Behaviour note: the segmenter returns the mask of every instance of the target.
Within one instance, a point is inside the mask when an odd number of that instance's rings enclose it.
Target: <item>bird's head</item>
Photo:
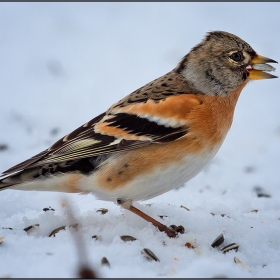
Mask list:
[[[181,61],[175,69],[182,74],[191,85],[197,90],[203,93],[211,95],[226,95],[245,84],[250,80],[277,78],[277,76],[267,73],[276,69],[267,63],[277,63],[276,61],[259,55],[250,45],[240,38],[232,34],[222,31],[214,31],[207,34],[203,41],[194,47]]]

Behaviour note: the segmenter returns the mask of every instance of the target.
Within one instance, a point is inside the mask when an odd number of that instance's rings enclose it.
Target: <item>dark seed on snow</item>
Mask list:
[[[160,262],[158,261],[160,261],[157,257],[152,251],[147,248],[144,248],[141,252],[146,258],[148,260],[152,260]]]
[[[224,238],[223,234],[221,234],[212,242],[211,247],[213,247],[214,248],[219,246],[224,242]]]

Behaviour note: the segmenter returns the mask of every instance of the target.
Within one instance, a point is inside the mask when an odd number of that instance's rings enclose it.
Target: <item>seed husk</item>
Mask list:
[[[158,215],[158,218],[159,216],[162,220],[163,219],[167,217],[169,216],[165,215]]]
[[[252,210],[249,212],[254,213],[258,213],[258,210]]]
[[[234,262],[239,265],[242,269],[245,269],[249,271],[250,272],[251,272],[250,267],[235,256],[234,258]]]
[[[251,65],[252,69],[264,71],[275,71],[276,69],[272,66],[268,64],[255,64]]]
[[[2,229],[6,229],[13,230],[13,228],[9,227],[2,227]]]
[[[47,209],[47,207],[42,209],[44,210],[42,211],[46,211],[45,212],[52,210],[50,211],[55,211],[50,205]]]
[[[160,261],[157,257],[152,251],[147,248],[143,248],[145,249],[141,250],[141,252],[146,258],[148,260],[152,261],[152,260],[160,262],[158,261]]]
[[[132,236],[127,235],[123,235],[119,237],[125,242],[138,240]]]
[[[211,243],[211,247],[216,248],[214,247],[219,247],[224,241],[224,237],[222,233]]]
[[[98,212],[99,212],[103,215],[107,213],[108,211],[108,209],[102,208],[99,209],[95,211]]]
[[[190,211],[190,209],[182,205],[180,207],[187,210],[188,211]]]
[[[25,230],[28,234],[33,231],[36,227],[40,226],[40,224],[33,224],[35,225],[31,225],[25,228],[24,227],[24,232]]]
[[[93,234],[92,239],[99,240],[100,241],[101,240],[101,236],[99,235],[94,235]]]
[[[49,237],[55,236],[53,237],[55,237],[58,232],[62,230],[65,230],[66,228],[66,226],[61,226],[57,228],[52,231],[49,235]]]
[[[237,253],[239,246],[239,245],[235,243],[232,243],[226,246],[221,249],[221,252],[225,253],[231,250],[235,250]]]
[[[107,258],[105,257],[104,256],[101,260],[101,266],[105,266],[110,267],[110,264]]]

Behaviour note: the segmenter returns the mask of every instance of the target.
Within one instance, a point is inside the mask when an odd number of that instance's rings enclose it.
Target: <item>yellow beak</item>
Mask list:
[[[254,80],[267,79],[274,78],[278,78],[278,77],[263,71],[273,71],[276,69],[275,68],[268,64],[265,63],[278,63],[277,61],[270,59],[260,55],[256,55],[249,63],[249,64],[252,68],[251,69],[247,69],[249,72],[249,78]]]

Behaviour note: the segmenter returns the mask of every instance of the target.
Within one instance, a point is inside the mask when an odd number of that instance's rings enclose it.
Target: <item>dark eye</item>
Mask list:
[[[239,52],[236,52],[230,55],[230,57],[231,59],[237,62],[238,62],[244,59],[243,55]]]

